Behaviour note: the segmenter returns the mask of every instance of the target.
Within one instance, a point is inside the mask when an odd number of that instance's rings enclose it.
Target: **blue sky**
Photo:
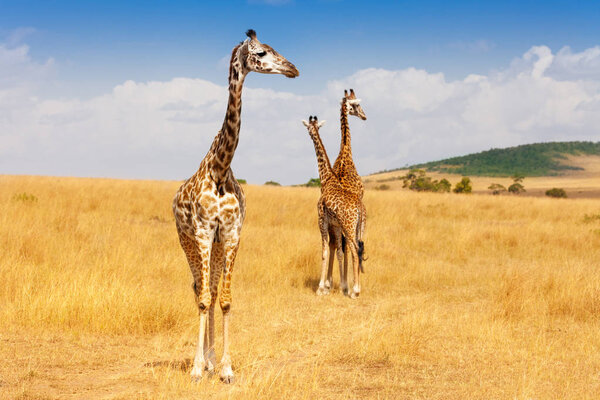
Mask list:
[[[274,178],[292,184],[317,173],[313,152],[298,120],[312,114],[324,114],[330,121],[331,133],[324,139],[331,153],[336,153],[337,100],[344,85],[354,85],[370,118],[365,123],[353,122],[355,153],[361,173],[496,147],[548,140],[599,140],[592,115],[600,92],[600,2],[586,1],[278,1],[169,2],[153,1],[0,1],[0,93],[19,94],[10,102],[0,102],[0,159],[0,173],[25,173],[177,179],[193,172],[221,123],[226,94],[222,101],[222,114],[203,120],[207,99],[218,95],[226,84],[228,59],[232,47],[243,39],[246,28],[255,28],[260,40],[271,45],[299,67],[301,76],[297,79],[252,74],[246,82],[245,104],[241,143],[233,165],[257,183]],[[155,133],[156,146],[151,146],[132,114],[157,116],[173,104],[183,104],[182,109],[154,121],[164,129]],[[147,97],[172,95],[174,86],[182,91],[167,104],[138,106],[135,99],[123,99],[114,94],[129,81],[134,84],[118,94],[143,92]],[[161,142],[161,132],[181,140],[195,149],[183,154]],[[112,136],[97,121],[110,121],[113,131],[132,133]],[[110,120],[123,105],[132,106],[129,115]],[[260,119],[266,109],[277,110],[276,121]],[[88,152],[96,158],[93,166],[78,165]],[[294,97],[276,104],[268,102],[287,93]],[[79,144],[76,150],[57,145],[61,141]],[[184,90],[193,87],[204,88],[193,95]],[[294,160],[294,165],[281,166],[282,160]],[[528,100],[517,109],[512,106],[522,99]],[[256,113],[249,112],[259,103],[264,105]],[[268,131],[274,127],[294,134]],[[2,124],[2,114],[13,116]]]
[[[68,90],[81,95],[96,94],[126,80],[166,80],[178,76],[199,77],[220,83],[225,81],[219,62],[236,42],[242,40],[244,30],[251,27],[302,68],[302,85],[282,80],[260,79],[260,87],[274,87],[298,92],[314,90],[328,81],[363,68],[375,67],[390,69],[413,67],[445,73],[448,78],[461,78],[471,73],[483,73],[507,65],[515,55],[522,54],[533,45],[543,44],[557,49],[567,45],[577,51],[599,44],[600,2],[588,1],[289,1],[230,1],[214,2],[180,1],[0,1],[0,32],[6,36],[17,28],[30,27],[36,30],[25,38],[31,49],[31,57],[42,60],[52,56],[59,64],[57,74]]]

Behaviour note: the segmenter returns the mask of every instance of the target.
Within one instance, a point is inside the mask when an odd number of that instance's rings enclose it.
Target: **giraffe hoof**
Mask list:
[[[317,295],[319,296],[328,295],[330,291],[329,290],[329,289],[323,287],[319,287],[316,292]]]
[[[353,299],[358,299],[360,292],[353,292],[350,294],[350,298]]]
[[[198,382],[202,380],[204,367],[198,366],[199,365],[194,365],[190,373],[190,377],[192,382]]]
[[[226,384],[230,384],[234,383],[234,375],[231,366],[227,365],[224,365],[220,377],[221,381]]]

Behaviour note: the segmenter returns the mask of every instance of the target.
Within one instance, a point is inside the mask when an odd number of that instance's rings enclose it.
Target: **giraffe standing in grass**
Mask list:
[[[333,172],[338,178],[343,187],[348,191],[353,193],[361,199],[361,208],[362,206],[360,237],[361,241],[366,227],[366,210],[362,202],[362,198],[364,194],[364,189],[362,181],[357,171],[353,161],[351,145],[351,138],[348,120],[349,115],[356,116],[362,120],[366,120],[367,118],[360,104],[360,99],[357,99],[353,89],[349,92],[344,89],[344,96],[341,102],[340,117],[341,137],[340,152],[333,166]],[[334,259],[337,254],[340,265],[340,287],[343,293],[347,295],[347,281],[348,255],[345,249],[345,238],[331,228],[329,242],[329,258],[327,276],[322,275],[317,292],[318,295],[328,294],[333,284],[333,279],[332,275]],[[319,222],[324,216],[321,211],[324,208],[319,204]],[[342,268],[341,254],[343,254],[343,266]]]
[[[362,268],[364,245],[359,236],[361,227],[362,213],[364,208],[359,197],[353,193],[346,190],[334,173],[328,157],[319,135],[319,129],[325,122],[318,122],[317,117],[310,116],[309,121],[302,121],[307,128],[313,142],[317,158],[319,174],[322,186],[322,193],[318,203],[319,215],[324,216],[318,220],[322,239],[322,273],[321,280],[323,281],[327,270],[330,236],[334,235],[338,243],[342,244],[342,234],[346,242],[346,247],[350,250],[353,260],[354,282],[350,297],[354,299],[358,297],[360,293],[359,273]],[[341,248],[338,248],[338,261],[341,261]],[[341,288],[346,292],[348,287]]]
[[[239,140],[242,89],[245,77],[251,71],[273,74],[282,74],[290,78],[298,77],[299,73],[295,66],[269,46],[258,41],[253,30],[246,32],[248,38],[233,49],[229,69],[229,99],[224,122],[196,173],[181,186],[173,199],[173,210],[180,242],[185,253],[193,276],[193,288],[200,315],[198,344],[191,375],[194,380],[200,379],[204,370],[213,371],[216,363],[214,348],[214,309],[218,291],[218,286],[222,276],[221,291],[219,301],[223,316],[223,353],[220,377],[225,383],[232,383],[234,378],[229,351],[229,329],[231,300],[231,278],[245,212],[245,198],[241,187],[235,179],[230,166]]]

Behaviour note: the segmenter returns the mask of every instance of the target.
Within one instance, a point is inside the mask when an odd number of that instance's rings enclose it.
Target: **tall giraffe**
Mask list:
[[[333,171],[345,189],[355,194],[362,200],[364,192],[363,184],[354,164],[352,155],[350,130],[348,122],[348,116],[353,115],[363,120],[367,119],[366,115],[360,104],[360,99],[357,99],[353,89],[349,92],[344,89],[344,96],[341,102],[340,115],[341,137],[340,151],[336,160],[333,166]],[[337,253],[340,264],[340,286],[344,294],[347,294],[347,284],[345,281],[347,274],[348,256],[345,250],[345,239],[337,237],[335,233],[331,231],[329,243],[329,257],[327,277],[322,276],[317,293],[319,295],[328,294],[333,284],[333,280],[332,276],[334,259]],[[366,210],[361,202],[362,208],[360,238],[361,240],[366,226]],[[319,211],[319,222],[324,217]],[[341,262],[340,257],[343,252],[343,269]],[[319,206],[320,211],[323,207]]]
[[[221,291],[219,301],[223,316],[223,353],[220,377],[225,383],[232,383],[234,378],[229,351],[229,328],[231,301],[231,278],[245,212],[245,198],[241,187],[236,180],[230,167],[239,139],[242,87],[247,74],[252,71],[261,73],[282,74],[290,78],[298,77],[299,73],[295,66],[269,46],[258,41],[254,30],[247,30],[248,39],[233,48],[229,70],[229,99],[224,122],[197,171],[180,187],[173,200],[173,210],[180,242],[185,253],[193,276],[193,288],[200,315],[198,344],[191,375],[194,380],[200,379],[204,370],[213,371],[216,363],[214,348],[214,308],[218,291],[218,285],[222,275]]]
[[[302,121],[307,128],[313,142],[317,158],[320,179],[322,186],[322,192],[318,203],[319,215],[324,216],[318,220],[322,239],[322,268],[321,281],[323,281],[327,270],[330,236],[332,234],[336,237],[337,243],[342,244],[342,234],[345,238],[346,244],[352,254],[354,278],[353,287],[350,297],[354,299],[358,297],[360,293],[359,273],[362,268],[364,245],[359,236],[363,209],[362,202],[357,196],[343,187],[334,173],[325,149],[319,135],[319,129],[325,121],[319,123],[317,117],[311,116],[308,121]],[[340,262],[340,274],[342,274],[341,267],[341,250],[337,255]],[[347,287],[341,287],[346,292]],[[346,282],[344,277],[342,285]]]
[[[354,115],[365,121],[367,118],[360,104],[360,99],[357,99],[353,89],[350,89],[350,92],[344,89],[344,97],[341,102],[340,115],[341,138],[340,151],[337,158],[334,163],[333,170],[336,175],[339,179],[344,188],[356,194],[362,199],[364,193],[364,189],[362,181],[357,171],[353,161],[351,143],[351,136],[348,121],[348,115]]]

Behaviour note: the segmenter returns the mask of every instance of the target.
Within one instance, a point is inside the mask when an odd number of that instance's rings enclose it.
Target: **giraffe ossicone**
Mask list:
[[[191,374],[192,379],[200,379],[204,371],[214,369],[216,363],[214,347],[214,308],[217,300],[219,281],[221,285],[219,302],[223,315],[223,352],[220,376],[224,383],[233,383],[234,377],[229,350],[229,330],[231,303],[231,280],[235,258],[238,250],[241,231],[245,215],[245,198],[241,187],[235,178],[230,167],[239,139],[242,88],[246,75],[251,72],[283,75],[290,78],[298,77],[299,73],[295,66],[269,46],[258,41],[255,30],[247,30],[248,38],[234,48],[231,55],[229,71],[229,98],[225,117],[222,127],[196,172],[178,190],[173,200],[173,210],[180,243],[186,255],[194,281],[193,285],[194,293],[200,315],[198,343]]]

